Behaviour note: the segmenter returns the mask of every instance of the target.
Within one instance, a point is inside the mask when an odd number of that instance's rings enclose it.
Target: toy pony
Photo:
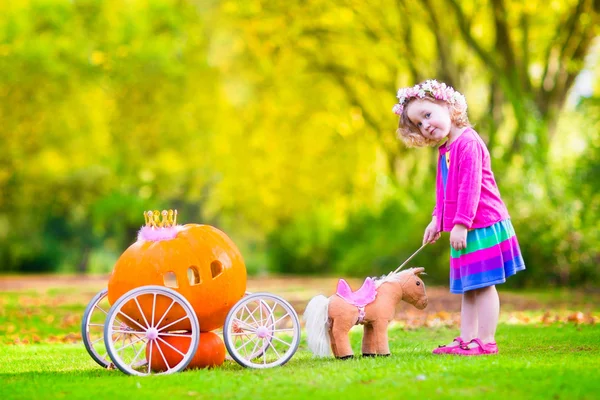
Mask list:
[[[413,305],[418,309],[423,309],[427,306],[428,300],[424,284],[418,275],[424,272],[424,268],[411,268],[400,272],[393,272],[376,280],[368,277],[359,290],[352,292],[347,282],[343,278],[339,280],[336,294],[327,298],[323,295],[319,295],[311,299],[306,308],[304,315],[306,326],[308,347],[316,356],[323,357],[330,355],[330,347],[336,358],[345,359],[353,357],[348,334],[353,325],[364,324],[364,334],[362,344],[362,356],[390,356],[387,331],[388,324],[394,317],[396,304],[403,300]]]

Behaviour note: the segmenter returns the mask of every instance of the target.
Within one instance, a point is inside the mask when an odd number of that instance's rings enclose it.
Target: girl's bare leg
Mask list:
[[[468,291],[463,293],[461,312],[461,324],[460,335],[464,342],[468,342],[477,337],[478,337],[478,299],[476,291]]]
[[[490,343],[495,342],[495,334],[499,317],[499,295],[494,285],[476,290],[477,291],[476,305],[478,318],[478,329],[479,339],[484,343]]]

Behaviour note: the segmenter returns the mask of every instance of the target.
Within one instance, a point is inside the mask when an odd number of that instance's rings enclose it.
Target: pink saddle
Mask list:
[[[360,289],[354,292],[351,289],[349,285],[344,279],[340,279],[337,286],[336,294],[349,303],[357,307],[364,307],[374,301],[377,294],[375,282],[372,278],[368,277],[363,284]]]

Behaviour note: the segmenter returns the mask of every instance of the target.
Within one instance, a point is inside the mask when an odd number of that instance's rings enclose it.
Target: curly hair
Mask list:
[[[405,105],[399,119],[398,129],[396,131],[398,138],[402,140],[407,147],[418,147],[433,146],[439,142],[424,137],[416,125],[411,122],[407,115],[407,109],[409,104],[416,100],[427,101],[448,107],[452,124],[458,128],[463,128],[471,125],[468,118],[466,103],[456,103],[452,104],[442,100],[437,100],[432,96],[427,94],[422,99],[410,99]]]

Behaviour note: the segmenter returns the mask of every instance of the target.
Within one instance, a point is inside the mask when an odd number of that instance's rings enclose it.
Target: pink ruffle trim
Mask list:
[[[177,225],[173,227],[157,228],[144,226],[139,230],[137,238],[138,241],[154,241],[152,242],[174,239],[183,226]]]

